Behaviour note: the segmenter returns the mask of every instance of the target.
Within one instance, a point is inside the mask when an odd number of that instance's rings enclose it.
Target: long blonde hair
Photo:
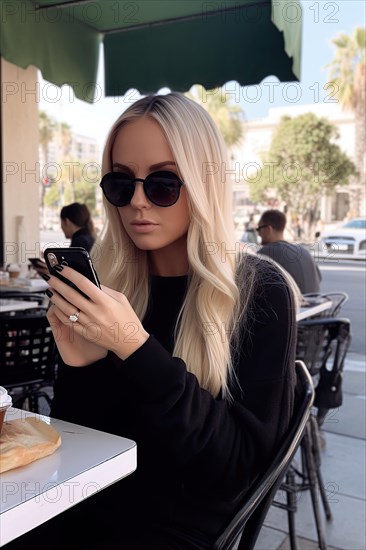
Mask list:
[[[102,169],[103,174],[112,170],[112,148],[118,132],[127,123],[142,117],[151,117],[158,122],[169,143],[181,177],[186,187],[191,219],[187,237],[187,251],[189,264],[188,287],[175,329],[175,345],[173,354],[182,358],[186,363],[188,370],[195,374],[201,386],[216,396],[221,390],[224,397],[230,396],[229,383],[232,370],[231,338],[240,315],[244,318],[254,280],[254,271],[248,272],[245,301],[239,300],[240,294],[236,279],[236,256],[234,230],[232,218],[232,189],[228,172],[229,167],[225,143],[210,116],[201,106],[179,93],[171,93],[167,95],[148,96],[131,105],[117,120],[110,131],[104,151]],[[126,295],[139,318],[143,319],[147,309],[149,293],[148,253],[137,248],[125,231],[118,213],[118,209],[104,200],[107,222],[99,241],[94,249],[98,274],[103,284],[120,291]]]

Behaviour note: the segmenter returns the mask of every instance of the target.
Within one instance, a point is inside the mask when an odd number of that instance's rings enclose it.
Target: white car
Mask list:
[[[362,259],[366,259],[366,218],[355,218],[346,222],[337,228],[322,233],[321,238],[321,250],[323,255],[329,258],[341,258]]]

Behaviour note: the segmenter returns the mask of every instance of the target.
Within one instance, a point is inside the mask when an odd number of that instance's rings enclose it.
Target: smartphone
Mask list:
[[[41,258],[28,258],[28,261],[31,262],[32,265],[36,267],[43,267],[45,263]]]
[[[73,283],[64,277],[53,267],[56,265],[69,266],[86,277],[100,289],[100,283],[89,254],[83,247],[70,247],[68,248],[47,248],[44,253],[45,260],[50,273],[78,291],[81,294],[88,299],[90,298]]]

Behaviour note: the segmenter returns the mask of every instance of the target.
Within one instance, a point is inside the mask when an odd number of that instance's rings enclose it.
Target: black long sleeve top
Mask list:
[[[137,442],[138,464],[136,472],[86,501],[84,515],[88,522],[96,521],[113,539],[113,530],[135,528],[134,538],[140,525],[163,525],[165,529],[184,532],[189,537],[213,540],[234,509],[237,497],[245,491],[271,459],[271,454],[287,429],[293,406],[295,379],[294,365],[295,343],[295,312],[291,293],[281,273],[272,264],[267,265],[255,290],[250,309],[250,318],[240,337],[240,349],[234,364],[237,380],[232,386],[233,401],[216,398],[200,387],[195,376],[188,372],[184,360],[172,356],[174,326],[186,291],[187,277],[151,277],[151,292],[149,306],[143,325],[151,337],[124,362],[111,353],[105,359],[82,369],[62,365],[54,390],[52,416],[130,438]],[[82,504],[76,507],[79,526],[82,516]],[[104,396],[101,401],[95,399],[95,394]]]

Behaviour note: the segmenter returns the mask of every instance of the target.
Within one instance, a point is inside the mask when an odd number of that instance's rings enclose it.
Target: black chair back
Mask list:
[[[312,380],[306,367],[302,361],[296,361],[296,371],[298,383],[298,397],[296,401],[295,409],[289,430],[280,447],[275,454],[271,463],[267,470],[255,483],[250,491],[244,497],[235,515],[213,545],[212,550],[232,550],[239,539],[238,550],[249,550],[253,549],[269,508],[299,446],[309,417],[314,398],[314,389]]]
[[[340,291],[335,292],[319,293],[308,293],[303,295],[303,298],[320,303],[325,302],[331,300],[333,305],[328,309],[314,316],[314,318],[327,317],[335,317],[339,314],[341,309],[345,303],[349,300],[349,296],[346,292]]]
[[[38,413],[37,404],[33,398],[42,387],[54,384],[56,365],[55,361],[56,355],[56,348],[54,338],[46,316],[46,310],[40,309],[33,312],[16,312],[16,315],[2,316],[0,324],[0,384],[8,389],[13,398],[13,406],[21,406],[27,398],[33,404],[28,408]],[[48,401],[47,396],[42,394]]]
[[[329,317],[330,318],[315,318],[305,320],[298,323],[296,357],[305,363],[310,373],[314,377],[315,389],[315,398],[314,405],[317,409],[317,420],[320,427],[323,423],[329,410],[341,407],[343,400],[342,388],[344,363],[348,352],[351,340],[351,324],[349,319]]]
[[[325,317],[321,318],[313,318],[300,321],[297,326],[297,341],[296,358],[304,362],[312,376],[318,374],[321,368],[332,363],[331,370],[343,370],[343,366],[346,355],[348,351],[351,339],[351,325],[350,320],[345,318]]]

